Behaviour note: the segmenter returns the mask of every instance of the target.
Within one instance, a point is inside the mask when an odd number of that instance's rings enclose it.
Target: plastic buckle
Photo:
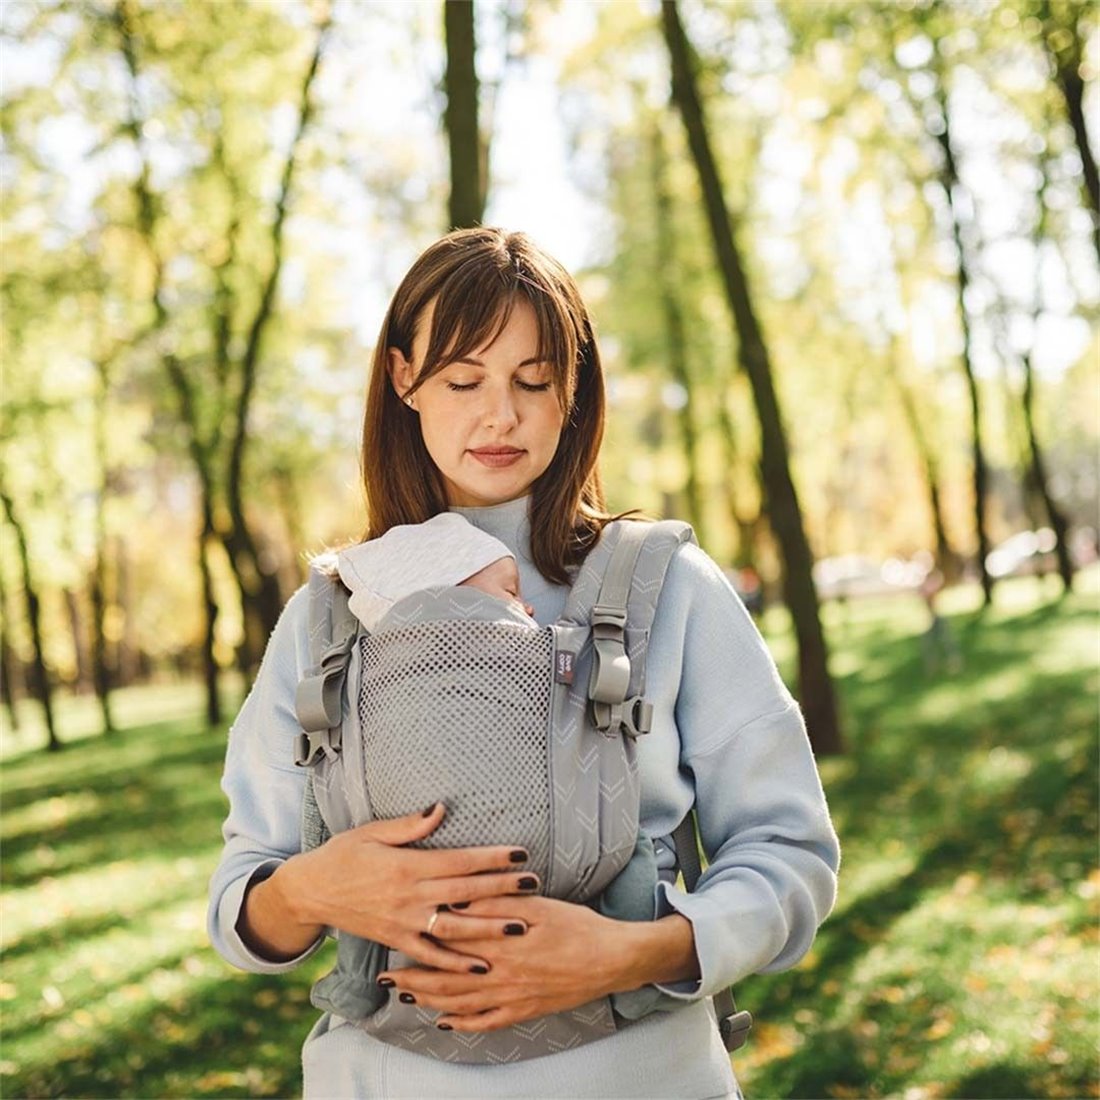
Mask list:
[[[596,605],[591,611],[591,624],[596,637],[604,637],[608,636],[621,637],[624,631],[627,620],[626,609]],[[601,634],[596,628],[611,628],[612,634],[606,632]]]
[[[297,735],[295,763],[297,767],[311,767],[315,762],[320,750],[320,745],[314,745],[311,736],[304,732]]]
[[[624,702],[620,722],[627,736],[636,738],[650,732],[652,725],[653,706],[640,696],[636,696]]]
[[[719,1031],[727,1052],[734,1052],[746,1043],[752,1024],[752,1017],[750,1012],[742,1010],[727,1018],[718,1021]]]

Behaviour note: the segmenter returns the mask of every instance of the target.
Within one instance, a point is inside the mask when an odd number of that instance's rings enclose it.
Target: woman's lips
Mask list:
[[[522,457],[525,452],[520,449],[505,447],[485,447],[487,448],[472,449],[468,452],[478,461],[489,468],[502,468],[512,465]]]

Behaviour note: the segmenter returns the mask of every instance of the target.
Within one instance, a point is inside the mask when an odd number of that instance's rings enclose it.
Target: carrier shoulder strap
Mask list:
[[[593,657],[588,691],[593,722],[601,731],[620,730],[634,738],[649,731],[653,708],[643,698],[648,637],[668,566],[678,547],[695,539],[690,525],[677,521],[650,522],[622,520],[609,523],[579,569],[562,615],[563,621],[591,625]]]
[[[325,843],[331,835],[319,807],[314,786],[316,771],[313,765],[324,755],[330,757],[340,750],[342,723],[342,691],[358,625],[348,606],[349,593],[328,562],[316,564],[310,571],[308,590],[310,670],[299,684],[296,694],[296,709],[302,728],[298,738],[296,764],[310,769],[303,796],[301,815],[301,851],[309,851]],[[325,659],[331,651],[335,656]]]
[[[298,684],[295,699],[295,709],[302,731],[298,740],[296,764],[303,767],[312,766],[322,753],[331,759],[341,750],[342,694],[351,652],[358,630],[358,622],[349,607],[349,593],[335,572],[316,563],[310,572],[308,589],[309,599],[309,639],[311,667]]]
[[[752,1024],[752,1014],[744,1010],[738,1012],[731,987],[727,987],[713,997],[719,1031],[728,1052],[739,1049],[746,1041]],[[702,868],[697,838],[696,815],[693,808],[684,818],[673,834],[673,840],[686,891],[693,894],[702,873]]]

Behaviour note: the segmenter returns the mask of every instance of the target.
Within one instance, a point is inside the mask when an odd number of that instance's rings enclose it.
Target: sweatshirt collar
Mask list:
[[[529,509],[530,495],[494,505],[481,507],[453,507],[448,510],[462,516],[472,525],[502,541],[516,556],[530,562],[530,530]]]

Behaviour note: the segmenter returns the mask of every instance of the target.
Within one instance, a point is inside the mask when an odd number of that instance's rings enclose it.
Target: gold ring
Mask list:
[[[426,935],[432,935],[435,924],[439,916],[438,910],[432,913],[427,924]]]

